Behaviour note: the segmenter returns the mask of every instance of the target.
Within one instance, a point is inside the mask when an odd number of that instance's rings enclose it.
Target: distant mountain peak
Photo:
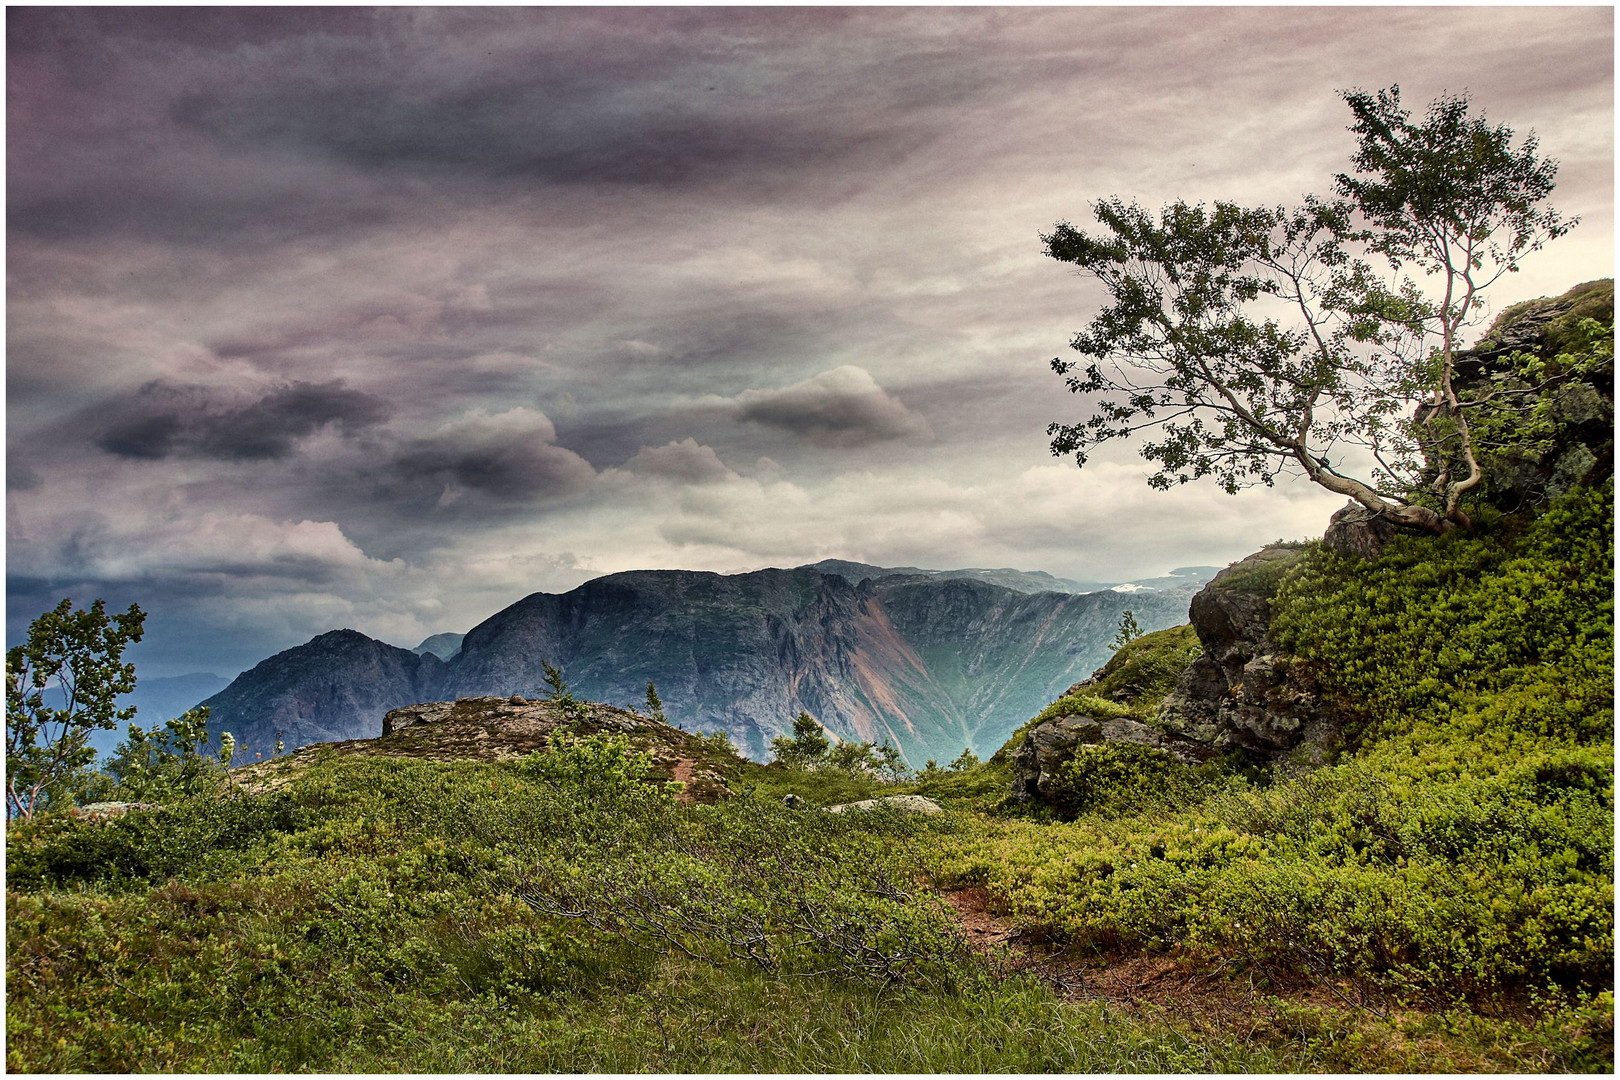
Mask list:
[[[451,659],[460,651],[465,635],[460,633],[444,632],[431,635],[410,651],[420,655],[430,653],[446,661]]]

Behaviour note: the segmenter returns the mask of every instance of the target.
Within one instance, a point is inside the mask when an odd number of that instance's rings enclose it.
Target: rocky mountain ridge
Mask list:
[[[641,703],[649,681],[657,685],[670,721],[693,730],[725,729],[745,753],[760,760],[801,709],[810,712],[839,737],[894,742],[910,761],[950,760],[965,747],[991,751],[1058,691],[1106,660],[1123,611],[1129,607],[1145,629],[1181,623],[1197,577],[1173,588],[1124,593],[1024,592],[974,578],[895,574],[860,579],[803,568],[727,575],[688,571],[632,571],[594,579],[565,594],[533,593],[469,630],[448,661],[425,649],[397,649],[351,630],[334,631],[264,661],[210,700],[213,731],[230,730],[244,749],[264,751],[281,731],[286,745],[376,736],[388,710],[429,700],[484,696],[539,696],[546,662],[561,667],[574,694],[590,700],[630,705]]]
[[[936,580],[971,580],[1004,587],[1021,593],[1055,592],[1082,594],[1112,589],[1121,592],[1154,591],[1179,588],[1206,581],[1219,571],[1220,567],[1208,566],[1177,567],[1158,577],[1121,582],[1084,581],[1059,577],[1040,571],[1022,571],[1010,568],[970,568],[946,571],[921,569],[916,567],[883,567],[844,560],[829,559],[800,568],[841,576],[855,584],[864,580],[906,576],[921,577]]]

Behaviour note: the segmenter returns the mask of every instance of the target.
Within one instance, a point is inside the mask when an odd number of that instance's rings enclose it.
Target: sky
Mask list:
[[[129,653],[144,676],[236,672],[324,631],[347,626],[406,648],[439,631],[462,631],[522,596],[633,568],[745,571],[837,557],[888,565],[1015,567],[1092,580],[1122,580],[1240,558],[1268,541],[1318,535],[1343,500],[1299,482],[1227,496],[1208,482],[1157,493],[1135,446],[1110,447],[1082,468],[1050,454],[1046,426],[1084,410],[1049,367],[1102,301],[1097,286],[1043,255],[1040,234],[1103,198],[1286,203],[1329,190],[1355,148],[1340,90],[1398,85],[1411,107],[1459,91],[1562,162],[1553,204],[1582,223],[1492,290],[1492,310],[1613,273],[1613,12],[1611,8],[382,8],[12,9],[7,9],[7,641],[63,597],[147,610],[147,638]]]

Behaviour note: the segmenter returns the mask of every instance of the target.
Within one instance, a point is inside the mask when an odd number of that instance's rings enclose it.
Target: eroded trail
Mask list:
[[[695,763],[691,758],[680,758],[673,765],[671,771],[671,779],[684,785],[676,797],[678,802],[685,804],[692,804],[697,801],[692,789]]]
[[[1280,1003],[1342,1009],[1347,1006],[1379,1015],[1375,1003],[1355,1000],[1357,994],[1347,981],[1340,987],[1299,977],[1274,979],[1235,960],[1224,960],[1203,971],[1188,961],[1144,954],[1127,955],[1087,954],[1061,950],[1024,932],[1013,921],[992,911],[988,892],[980,886],[943,892],[942,897],[957,913],[971,948],[992,960],[1004,973],[1027,973],[1043,980],[1065,999],[1076,1001],[1104,1000],[1112,1004],[1159,1007],[1192,1021],[1217,1021],[1229,1028],[1235,1015],[1248,1015],[1258,1023],[1271,1019]]]

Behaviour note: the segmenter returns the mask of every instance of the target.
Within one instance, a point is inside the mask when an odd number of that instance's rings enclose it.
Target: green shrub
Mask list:
[[[123,887],[136,882],[159,882],[173,875],[203,876],[228,870],[242,851],[275,834],[296,831],[308,818],[286,794],[255,797],[205,795],[183,799],[165,806],[81,819],[62,812],[11,828],[7,837],[7,883],[10,888],[33,889],[77,883],[98,883]]]
[[[1048,801],[1061,815],[1069,817],[1082,813],[1118,814],[1139,813],[1147,807],[1182,801],[1196,783],[1194,769],[1175,761],[1162,751],[1133,744],[1118,742],[1081,745],[1069,761],[1060,766],[1049,788]]]
[[[1111,702],[1116,692],[1124,691],[1130,694],[1129,707],[1134,716],[1148,715],[1175,686],[1180,677],[1201,652],[1201,646],[1191,625],[1185,625],[1145,634],[1119,649],[1098,674],[1096,682],[1088,689],[1092,696]]]
[[[1423,719],[1443,719],[1456,710],[1484,710],[1519,729],[1550,736],[1586,740],[1609,738],[1613,726],[1612,482],[1601,489],[1583,489],[1563,498],[1526,529],[1518,519],[1504,519],[1471,533],[1453,533],[1442,538],[1398,537],[1374,564],[1318,548],[1277,594],[1272,632],[1287,651],[1302,659],[1325,694],[1360,723],[1352,727],[1351,740],[1394,735]],[[1506,704],[1489,700],[1506,694]]]
[[[1031,724],[1038,724],[1045,721],[1075,715],[1085,715],[1100,719],[1112,719],[1129,717],[1132,713],[1131,707],[1090,694],[1081,693],[1060,698],[1044,708],[1033,720]]]
[[[519,893],[540,913],[578,921],[652,951],[674,949],[684,956],[717,964],[739,962],[771,974],[830,973],[888,983],[948,980],[965,950],[955,919],[927,890],[917,888],[918,867],[894,842],[924,827],[914,815],[879,811],[858,815],[833,815],[812,809],[791,809],[773,801],[740,798],[685,814],[653,813],[642,820],[619,820],[640,839],[621,856],[603,860],[597,853],[566,847],[545,860]]]

